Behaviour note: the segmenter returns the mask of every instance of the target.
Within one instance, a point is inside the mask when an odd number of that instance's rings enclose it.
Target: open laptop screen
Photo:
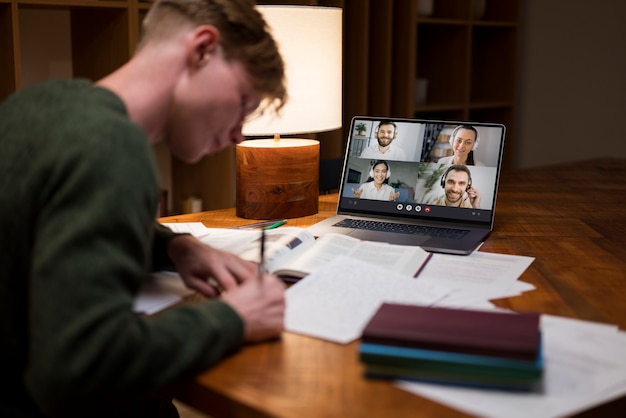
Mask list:
[[[392,118],[386,119],[359,116],[352,119],[345,158],[338,212],[365,215],[376,215],[415,219],[442,220],[490,226],[493,220],[504,143],[505,127],[501,124]]]

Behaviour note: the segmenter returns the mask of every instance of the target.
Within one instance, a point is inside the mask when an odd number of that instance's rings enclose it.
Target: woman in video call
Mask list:
[[[474,159],[474,150],[478,147],[479,138],[478,131],[471,125],[458,125],[453,131],[450,137],[450,144],[453,150],[454,154],[447,157],[440,158],[437,162],[441,164],[467,165],[484,166],[484,164]]]
[[[354,197],[366,199],[392,201],[396,200],[401,195],[394,188],[387,184],[391,173],[389,164],[383,160],[376,160],[372,162],[368,180],[366,183],[361,184],[358,189],[352,189]]]

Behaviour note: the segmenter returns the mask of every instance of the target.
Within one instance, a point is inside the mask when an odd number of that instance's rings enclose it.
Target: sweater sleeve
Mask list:
[[[188,235],[186,234],[181,234],[173,232],[173,231],[155,220],[153,223],[154,232],[153,245],[152,243],[151,271],[174,270],[174,265],[167,252],[167,247],[170,240],[179,235]]]
[[[117,402],[127,395],[157,388],[185,374],[196,372],[214,363],[241,344],[243,339],[243,321],[230,306],[219,300],[172,309],[154,317],[139,316],[132,311],[133,299],[151,267],[153,235],[155,244],[162,245],[169,235],[164,231],[155,232],[154,217],[158,199],[158,189],[149,146],[142,133],[131,127],[120,133],[119,123],[106,123],[84,129],[91,134],[68,141],[79,145],[60,149],[57,155],[45,157],[49,165],[40,169],[47,173],[39,192],[40,208],[34,240],[29,286],[29,359],[25,374],[25,383],[33,399],[45,413],[60,414],[79,400],[87,405]]]

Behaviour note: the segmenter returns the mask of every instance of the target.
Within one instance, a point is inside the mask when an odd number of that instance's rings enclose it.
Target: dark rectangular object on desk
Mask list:
[[[448,372],[433,370],[424,371],[376,364],[365,364],[365,377],[376,379],[408,380],[420,382],[431,383],[453,386],[463,386],[484,389],[495,389],[500,390],[526,392],[533,391],[537,392],[541,391],[542,382],[540,377],[495,376]]]
[[[537,359],[540,338],[539,321],[539,313],[508,313],[429,307],[384,303],[366,325],[362,335],[362,341],[367,343],[384,344],[446,351],[531,360]]]

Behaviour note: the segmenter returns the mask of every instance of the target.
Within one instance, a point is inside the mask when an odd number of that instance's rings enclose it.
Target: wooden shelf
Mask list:
[[[515,28],[517,27],[517,23],[513,22],[503,21],[482,21],[478,20],[480,21],[473,21],[472,24],[475,27],[504,27]]]
[[[416,106],[413,111],[414,113],[427,112],[438,112],[459,111],[463,111],[466,106],[461,103],[456,104],[427,104]]]
[[[408,0],[395,0],[394,5],[393,38],[394,58],[392,66],[393,79],[390,83],[392,105],[388,113],[393,116],[486,121],[503,123],[508,126],[507,142],[512,142],[517,90],[517,57],[519,30],[520,0],[487,0],[482,1],[450,0],[433,0],[432,14],[425,16],[419,15],[417,2]],[[417,79],[427,79],[426,102],[417,103],[416,96]],[[505,166],[509,165],[510,156],[505,155]],[[479,10],[474,7],[483,5]]]
[[[456,26],[465,26],[469,25],[469,21],[464,19],[454,19],[442,18],[420,17],[418,16],[416,20],[416,24],[423,25],[435,25],[439,26],[443,25]]]
[[[511,101],[484,101],[482,102],[473,102],[469,105],[470,110],[475,109],[492,109],[509,108],[513,108],[515,105],[515,103]]]

